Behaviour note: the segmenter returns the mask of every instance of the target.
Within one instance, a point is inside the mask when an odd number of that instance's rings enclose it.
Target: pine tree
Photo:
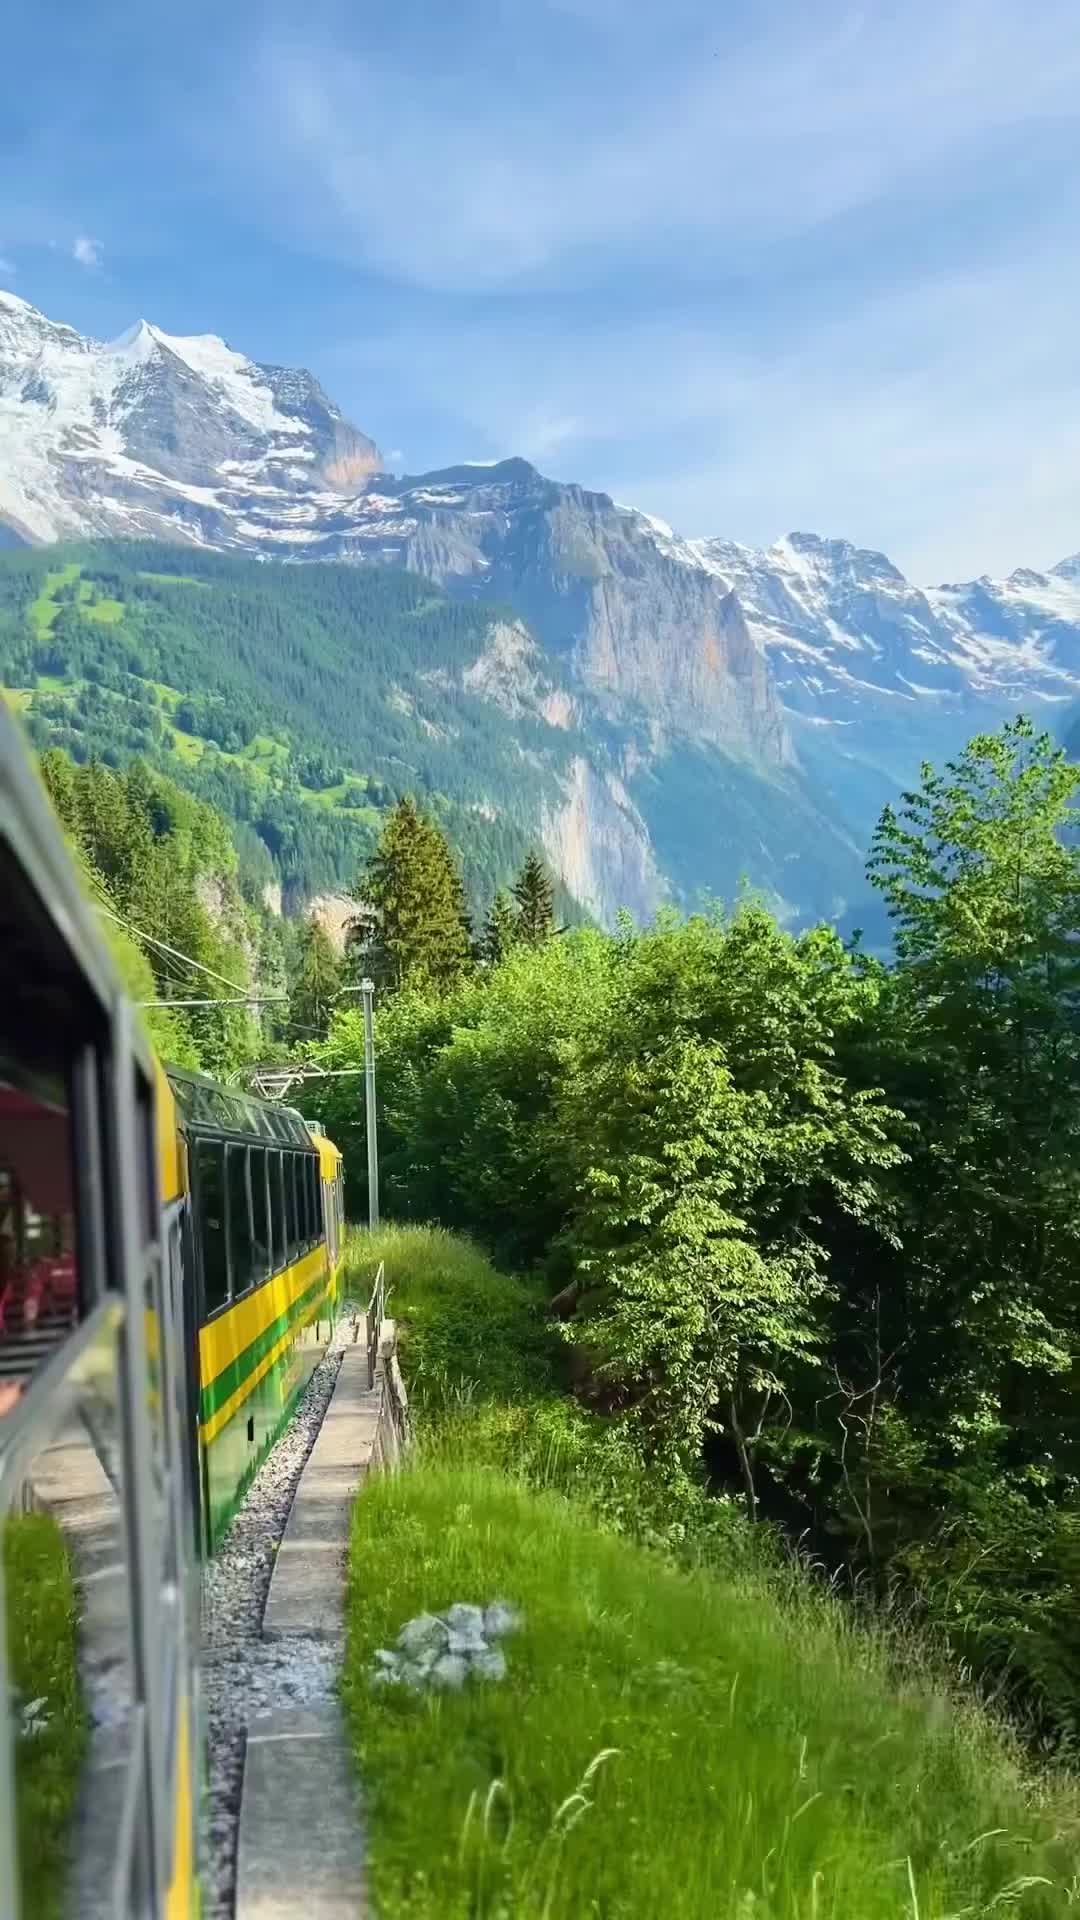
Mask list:
[[[341,966],[328,934],[317,920],[309,919],[299,934],[290,986],[288,1039],[296,1043],[325,1039],[341,979]]]
[[[421,813],[410,795],[400,801],[386,823],[377,848],[360,879],[355,894],[375,918],[364,961],[393,989],[408,983],[441,989],[452,985],[470,965],[472,948],[463,886],[451,849],[437,824]]]
[[[542,944],[554,933],[553,884],[544,863],[536,853],[531,851],[527,857],[513,888],[513,896],[518,908],[517,920],[519,936],[527,945],[538,946]]]
[[[518,915],[513,902],[505,890],[501,888],[496,893],[487,917],[481,943],[482,956],[490,965],[497,965],[520,940],[520,928]]]

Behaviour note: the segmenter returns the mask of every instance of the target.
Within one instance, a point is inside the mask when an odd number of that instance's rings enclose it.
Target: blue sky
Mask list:
[[[665,516],[683,531],[763,543],[797,526],[883,548],[914,577],[932,581],[1048,564],[1080,547],[1080,12],[1073,0],[655,0],[306,0],[301,4],[190,0],[180,9],[124,0],[6,0],[0,90],[0,283],[87,332],[110,337],[142,314],[172,332],[218,332],[255,358],[310,365],[346,412],[408,471],[519,452],[544,468]]]

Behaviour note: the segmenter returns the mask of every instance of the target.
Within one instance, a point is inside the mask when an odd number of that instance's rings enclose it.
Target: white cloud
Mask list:
[[[363,421],[364,393],[405,391],[415,412],[454,413],[443,430],[447,447],[486,445],[494,457],[523,452],[547,470],[658,513],[688,535],[718,534],[763,546],[795,527],[845,537],[887,552],[910,576],[925,585],[1028,565],[1046,567],[1080,547],[1080,385],[1075,378],[1074,316],[1080,300],[1080,266],[1070,251],[1068,221],[1034,235],[1023,258],[944,275],[864,300],[828,323],[793,327],[782,343],[734,346],[719,329],[694,321],[613,316],[591,330],[550,329],[541,317],[487,318],[456,329],[401,328],[342,347],[323,375]]]
[[[578,415],[549,415],[534,412],[524,418],[516,430],[514,450],[535,463],[550,460],[564,453],[567,448],[588,438],[588,431],[584,419]]]
[[[13,261],[1,254],[0,255],[0,275],[10,278],[16,276],[16,268]]]
[[[821,13],[797,0],[777,0],[724,27],[725,9],[681,6],[680,32],[668,32],[666,11],[642,4],[620,10],[587,0],[555,9],[516,13],[516,38],[483,40],[465,24],[451,51],[423,60],[409,36],[356,53],[337,25],[300,33],[270,26],[256,52],[258,83],[249,90],[253,116],[214,130],[231,138],[232,161],[261,178],[267,217],[283,216],[308,245],[430,287],[470,290],[506,286],[533,275],[579,278],[592,256],[654,259],[691,244],[710,262],[760,251],[901,188],[939,197],[952,169],[981,142],[1073,115],[1080,79],[1080,41],[1071,0],[1048,0],[1025,12],[1012,0],[908,0],[903,8],[844,6],[824,30]],[[583,34],[581,13],[612,28]]]
[[[80,234],[75,239],[72,248],[72,258],[82,266],[89,269],[96,269],[101,265],[103,249],[100,242],[84,234]]]

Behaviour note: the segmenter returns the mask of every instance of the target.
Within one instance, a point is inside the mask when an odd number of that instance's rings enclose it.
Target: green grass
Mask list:
[[[958,1920],[1005,1913],[1040,1919],[1077,1910],[1080,1800],[1069,1781],[1037,1782],[988,1715],[937,1683],[924,1660],[863,1626],[800,1572],[761,1549],[736,1511],[687,1487],[674,1514],[657,1473],[646,1473],[618,1428],[578,1409],[561,1393],[561,1360],[528,1286],[495,1272],[478,1250],[439,1231],[391,1229],[350,1243],[355,1295],[384,1258],[419,1430],[418,1454],[405,1473],[369,1482],[353,1513],[344,1698],[365,1799],[373,1899],[382,1920],[583,1920]],[[525,1626],[509,1642],[506,1682],[435,1697],[369,1686],[373,1656],[417,1612],[501,1596],[522,1609]]]
[[[947,1701],[890,1684],[881,1650],[815,1596],[781,1603],[761,1582],[682,1572],[601,1527],[558,1495],[537,1493],[496,1470],[424,1462],[398,1477],[376,1480],[357,1504],[353,1533],[345,1698],[367,1806],[373,1895],[382,1920],[501,1920],[501,1916],[668,1916],[670,1920],[797,1920],[991,1914],[995,1901],[1024,1916],[1065,1913],[1072,1868],[1067,1835],[1055,1842],[1052,1808],[1040,1809],[988,1728]],[[419,1612],[499,1596],[523,1609],[524,1628],[508,1642],[508,1681],[436,1699],[369,1687],[373,1653]],[[591,1763],[609,1753],[583,1788]]]
[[[46,573],[38,596],[29,607],[28,618],[36,638],[42,638],[50,632],[59,612],[59,604],[54,597],[58,589],[78,579],[82,569],[76,562]]]
[[[186,732],[175,725],[175,721],[169,720],[173,738],[173,750],[178,758],[190,764],[196,764],[201,760],[207,744],[200,738]]]
[[[103,597],[99,599],[86,599],[80,607],[82,617],[102,625],[117,625],[123,620],[125,610],[122,603],[113,598]]]
[[[10,1680],[23,1705],[44,1698],[46,1723],[41,1732],[15,1738],[16,1818],[24,1912],[42,1920],[61,1915],[69,1827],[87,1734],[78,1678],[76,1596],[69,1559],[60,1530],[50,1516],[36,1513],[8,1518],[3,1527],[4,1584]]]

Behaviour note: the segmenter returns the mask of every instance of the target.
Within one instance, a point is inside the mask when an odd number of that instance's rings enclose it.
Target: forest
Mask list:
[[[558,929],[541,875],[493,907],[484,943],[460,939],[461,897],[444,875],[432,927],[410,912],[415,862],[435,860],[431,844],[398,820],[367,875],[370,956],[383,968],[377,1043],[382,1206],[392,1217],[465,1231],[545,1300],[565,1339],[567,1372],[581,1398],[635,1449],[675,1512],[707,1491],[741,1510],[745,1527],[779,1531],[852,1598],[914,1623],[1014,1714],[1033,1741],[1069,1747],[1080,1730],[1080,1405],[1076,1364],[1080,1335],[1080,847],[1070,821],[1080,768],[1022,719],[971,744],[882,815],[867,864],[894,926],[894,957],[883,962],[825,925],[792,935],[756,903],[616,930]],[[321,1101],[322,1115],[346,1152],[353,1217],[365,1209],[363,1123],[349,1080],[335,1080]],[[359,1014],[344,1007],[312,1054],[326,1067],[354,1066],[363,1054]]]
[[[95,759],[118,770],[139,758],[221,812],[231,824],[248,890],[280,884],[287,910],[324,891],[346,890],[374,846],[386,810],[408,791],[420,797],[458,847],[474,912],[515,872],[528,849],[529,831],[569,752],[565,734],[526,709],[514,713],[468,692],[462,676],[484,650],[500,610],[454,601],[418,575],[346,565],[293,568],[192,549],[134,541],[0,553],[0,683],[21,710],[36,748],[61,747],[79,764]]]

